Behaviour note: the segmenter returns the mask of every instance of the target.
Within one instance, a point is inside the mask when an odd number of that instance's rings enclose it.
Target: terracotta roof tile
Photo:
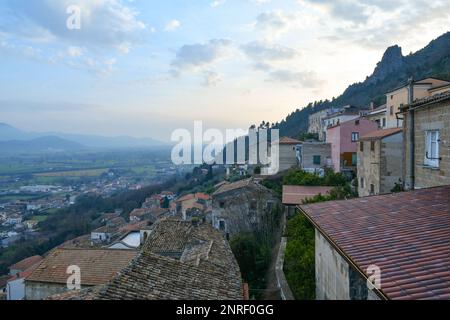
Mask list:
[[[214,192],[213,197],[221,194],[240,189],[249,187],[256,188],[270,192],[270,190],[260,184],[255,182],[256,181],[252,178],[249,179],[241,180],[231,183],[223,184],[219,189]]]
[[[279,140],[279,144],[281,145],[286,144],[284,145],[288,144],[286,145],[296,144],[294,145],[302,143],[302,141],[288,137],[283,137]]]
[[[196,226],[186,222],[171,220],[164,220],[158,223],[159,227],[154,230],[153,234],[162,234],[156,236],[157,242],[150,236],[140,255],[110,283],[100,291],[98,298],[108,300],[158,300],[162,299],[179,300],[239,300],[243,299],[241,274],[237,263],[227,241],[223,238],[222,234],[207,224]],[[171,247],[170,245],[164,246],[164,250],[181,250],[182,254],[180,258],[160,256],[162,242],[160,240],[175,240],[177,236],[183,239]]]
[[[25,271],[27,269],[31,267],[42,260],[43,259],[41,256],[37,255],[35,256],[29,257],[11,266],[10,265],[10,269],[17,270]]]
[[[296,205],[303,204],[304,199],[312,198],[315,196],[320,194],[325,195],[329,194],[333,187],[313,186],[289,186],[285,185],[287,186],[283,186],[283,194],[282,196],[284,205]]]
[[[126,267],[136,255],[137,251],[128,250],[92,249],[57,248],[50,253],[26,279],[28,281],[51,283],[66,283],[68,277],[67,270],[68,266],[76,265],[80,267],[81,271],[81,284],[87,286],[92,286],[105,284],[113,278],[118,272]]]
[[[341,201],[328,202],[299,206],[303,211],[323,233],[327,235],[361,270],[365,271],[369,265],[375,264],[381,268],[382,276],[382,292],[392,299],[442,299],[450,294],[450,186],[433,188],[408,192]]]
[[[398,133],[402,132],[404,130],[401,128],[391,128],[389,129],[379,130],[371,132],[360,137],[360,140],[376,140],[385,138]]]

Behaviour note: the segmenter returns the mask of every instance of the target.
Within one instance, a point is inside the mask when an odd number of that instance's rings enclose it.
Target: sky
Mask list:
[[[229,129],[246,128],[261,121],[278,122],[296,109],[316,100],[329,99],[342,93],[349,84],[362,81],[371,74],[387,47],[396,44],[402,46],[404,55],[417,51],[448,30],[450,23],[450,0],[206,0],[170,0],[0,0],[0,121],[30,131],[47,131],[149,137],[169,141],[172,130],[182,128],[192,130],[194,121],[203,121],[205,128]]]

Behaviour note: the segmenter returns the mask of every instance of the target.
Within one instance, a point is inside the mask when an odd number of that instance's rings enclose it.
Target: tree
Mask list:
[[[298,214],[289,220],[287,226],[287,235],[289,238],[286,249],[284,269],[287,280],[292,291],[296,299],[301,300],[311,300],[315,299],[315,234],[313,226],[309,222],[303,215]]]

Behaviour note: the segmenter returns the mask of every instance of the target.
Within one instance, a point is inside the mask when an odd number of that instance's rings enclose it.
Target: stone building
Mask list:
[[[315,134],[319,135],[318,136],[319,140],[323,141],[323,132],[324,132],[323,128],[324,122],[323,124],[323,119],[327,116],[329,111],[327,110],[323,110],[309,115],[309,120],[308,133]]]
[[[107,284],[50,297],[54,300],[201,300],[239,300],[248,299],[247,285],[243,284],[239,266],[228,243],[221,233],[208,224],[196,224],[176,219],[166,219],[157,222],[152,228],[144,246],[134,260],[129,264]]]
[[[414,96],[409,99],[414,102],[402,108],[404,136],[404,160],[405,166],[404,171],[405,189],[415,189],[426,188],[445,185],[450,185],[450,85],[446,85],[432,90],[433,95],[422,99],[414,99]]]
[[[403,130],[398,128],[393,128],[372,132],[361,137],[359,141],[357,174],[358,178],[358,188],[359,196],[363,197],[372,195],[385,194],[390,192],[394,188],[396,184],[402,185],[403,163]]]
[[[25,278],[25,300],[42,300],[52,295],[64,293],[68,291],[67,284],[70,274],[68,273],[69,267],[74,266],[79,267],[80,273],[80,282],[81,288],[93,287],[106,284],[116,276],[118,272],[125,268],[137,255],[137,251],[129,250],[89,249],[80,249],[58,248],[51,251],[29,276]]]
[[[297,146],[297,156],[299,160],[299,164],[300,168],[306,171],[311,172],[315,172],[319,170],[327,168],[332,166],[331,151],[331,144],[322,142],[303,142]]]
[[[315,250],[316,300],[387,300],[450,299],[450,288],[448,284],[450,277],[450,228],[448,228],[450,213],[450,186],[433,188],[343,201],[333,201],[299,206],[300,210],[316,229]]]
[[[211,203],[211,198],[208,194],[202,193],[191,193],[193,194],[188,194],[181,197],[175,200],[176,208],[176,214],[184,220],[190,220],[192,211],[196,209],[200,210],[205,215],[210,211]]]
[[[260,230],[266,227],[266,223],[271,220],[274,210],[280,209],[280,201],[272,191],[257,183],[252,179],[247,179],[233,183],[229,183],[221,186],[212,196],[213,201],[212,220],[213,226],[229,237],[242,232],[250,232]]]
[[[279,141],[278,145],[279,147],[279,172],[285,171],[294,167],[298,166],[297,151],[297,146],[301,144],[302,142],[298,140],[287,137],[282,137]]]

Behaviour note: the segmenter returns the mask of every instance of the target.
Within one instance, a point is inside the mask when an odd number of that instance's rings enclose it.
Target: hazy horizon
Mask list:
[[[300,0],[294,1],[256,0],[234,1],[230,0],[178,1],[163,3],[158,1],[86,0],[44,0],[40,1],[8,0],[0,3],[0,68],[0,121],[25,131],[144,137],[167,141],[175,128],[192,129],[194,120],[202,120],[206,128],[247,128],[262,121],[279,122],[293,111],[317,100],[329,99],[342,93],[349,84],[362,81],[371,74],[387,47],[396,44],[402,47],[404,55],[417,51],[445,32],[450,20],[446,13],[450,8],[449,1],[435,1],[431,4],[421,1],[347,0],[327,1]],[[70,30],[66,27],[67,7],[74,4],[81,8],[81,30]]]

